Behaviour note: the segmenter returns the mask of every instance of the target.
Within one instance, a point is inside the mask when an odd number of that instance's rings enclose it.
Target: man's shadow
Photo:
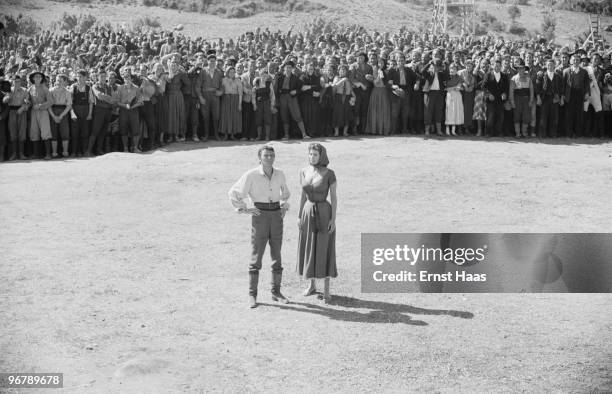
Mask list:
[[[404,304],[396,304],[384,302],[363,300],[351,297],[338,296],[334,296],[328,305],[334,305],[341,306],[345,308],[353,308],[368,309],[371,311],[363,313],[356,311],[334,309],[321,305],[298,302],[293,301],[288,304],[271,304],[259,303],[263,306],[273,306],[281,309],[302,312],[311,313],[327,317],[334,320],[339,320],[353,322],[376,323],[402,323],[412,325],[424,326],[429,324],[421,320],[414,320],[406,314],[435,315],[445,315],[467,319],[473,318],[474,314],[466,311],[427,309]]]

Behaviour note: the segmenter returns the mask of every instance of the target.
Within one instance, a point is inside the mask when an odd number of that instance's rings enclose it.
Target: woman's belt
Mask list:
[[[275,211],[280,210],[280,203],[278,202],[273,202],[265,203],[255,202],[254,205],[256,209],[267,211]]]
[[[64,105],[60,105],[59,104],[55,105],[52,105],[52,108],[55,109],[62,109],[62,110],[66,108],[68,106]]]
[[[530,89],[528,88],[522,88],[518,89],[515,89],[514,91],[514,95],[517,96],[523,97],[531,95],[530,94]]]
[[[17,105],[10,105],[8,106],[9,110],[17,110],[21,108],[21,106]]]
[[[328,230],[322,226],[322,222],[321,213],[318,207],[319,204],[324,203],[329,203],[325,200],[321,201],[315,201],[307,200],[312,204],[313,208],[311,212],[311,218],[312,218],[315,225],[314,228],[315,232],[320,232]]]

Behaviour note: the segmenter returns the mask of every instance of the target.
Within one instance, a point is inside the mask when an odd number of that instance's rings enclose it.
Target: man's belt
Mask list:
[[[278,202],[273,202],[265,203],[255,202],[254,205],[256,209],[267,211],[275,211],[280,210],[280,203]]]

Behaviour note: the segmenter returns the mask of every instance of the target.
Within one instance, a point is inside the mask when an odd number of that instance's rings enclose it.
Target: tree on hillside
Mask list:
[[[508,6],[508,13],[510,18],[512,22],[512,25],[516,25],[516,20],[521,16],[521,12],[519,7],[515,4]]]
[[[553,41],[555,38],[555,33],[557,21],[553,11],[543,13],[542,27],[541,25],[543,36],[549,41]]]

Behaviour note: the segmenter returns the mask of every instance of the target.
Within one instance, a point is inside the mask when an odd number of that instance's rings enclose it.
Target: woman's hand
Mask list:
[[[299,230],[303,229],[302,228],[301,218],[299,216],[297,219],[297,225]]]
[[[330,233],[334,232],[336,227],[335,224],[335,220],[331,219],[328,226],[328,232]]]

